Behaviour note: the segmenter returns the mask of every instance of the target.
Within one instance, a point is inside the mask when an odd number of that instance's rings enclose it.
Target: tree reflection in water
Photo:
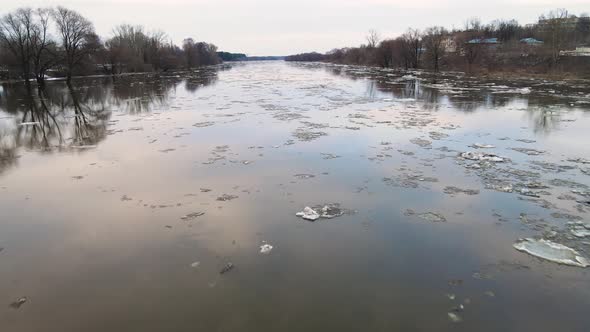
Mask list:
[[[156,109],[167,109],[169,96],[174,93],[179,85],[184,81],[187,91],[194,92],[200,87],[212,84],[216,81],[218,68],[206,68],[196,71],[169,75],[155,74],[122,76],[115,78],[94,78],[75,80],[70,84],[63,82],[48,82],[42,89],[27,88],[25,84],[3,85],[0,91],[0,173],[17,164],[20,149],[34,150],[43,153],[82,151],[95,147],[109,135],[108,125],[113,112],[132,114],[146,113]]]
[[[366,96],[370,98],[377,98],[379,92],[389,95],[395,99],[412,99],[419,103],[421,110],[436,111],[443,105],[465,113],[469,113],[487,109],[496,109],[506,107],[515,104],[523,105],[532,126],[535,132],[547,134],[558,128],[562,118],[559,112],[545,108],[548,105],[552,105],[559,101],[562,111],[566,111],[576,108],[570,103],[565,103],[545,94],[498,93],[493,87],[503,86],[508,89],[510,84],[515,90],[532,83],[528,81],[505,81],[467,76],[451,72],[443,73],[418,72],[354,66],[299,63],[288,63],[292,66],[302,67],[308,70],[324,70],[332,75],[343,76],[354,81],[361,79],[367,79]],[[550,88],[558,95],[575,95],[585,92],[579,87],[571,87],[557,84]]]

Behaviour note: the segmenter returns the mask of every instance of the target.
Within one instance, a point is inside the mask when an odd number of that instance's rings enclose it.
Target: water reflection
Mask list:
[[[552,102],[536,108],[529,105],[530,96],[487,96],[461,97],[442,90],[426,79],[400,79],[400,75],[370,70],[347,77],[326,72],[324,67],[295,68],[278,62],[241,65],[231,72],[207,75],[208,71],[167,75],[143,75],[79,80],[72,88],[60,82],[48,82],[46,90],[28,92],[9,87],[0,94],[0,126],[12,148],[1,152],[19,166],[0,176],[0,208],[3,212],[0,243],[0,291],[7,301],[0,313],[6,331],[89,331],[118,330],[131,317],[143,323],[139,330],[165,330],[173,320],[179,330],[257,330],[264,321],[279,330],[396,330],[476,330],[480,331],[531,330],[538,326],[580,331],[589,321],[581,318],[590,298],[585,271],[540,261],[515,250],[512,245],[520,237],[541,236],[550,228],[560,240],[572,235],[563,218],[588,218],[587,208],[561,194],[573,195],[569,187],[590,186],[581,166],[567,159],[590,156],[590,147],[584,142],[590,119],[578,113],[562,117],[577,120],[541,139],[533,130],[528,115],[552,108]],[[294,216],[303,207],[335,202],[357,213],[311,223]],[[492,165],[458,158],[457,152],[470,151],[477,142],[497,146],[489,150],[511,161]],[[448,322],[447,312],[464,302],[463,324]],[[15,143],[16,131],[29,135],[36,129],[35,144]],[[587,253],[589,246],[574,238],[563,243]],[[516,189],[500,193],[486,184],[508,183]],[[23,296],[31,300],[18,310],[5,305]],[[414,214],[444,216],[446,223],[418,217]],[[266,241],[275,247],[268,256],[258,251]],[[237,267],[223,276],[218,272],[230,261]],[[499,108],[489,107],[502,98],[512,101]],[[541,155],[527,155],[523,147],[543,151]],[[528,186],[545,190],[515,192]],[[238,197],[228,201],[218,199],[226,194]],[[59,148],[70,153],[48,155]],[[539,194],[536,201],[522,193]],[[323,312],[321,323],[315,318],[319,310]],[[40,123],[19,127],[22,121]],[[309,298],[320,299],[311,308]],[[461,110],[469,104],[470,114]],[[525,303],[541,303],[533,308]]]
[[[47,152],[58,150],[87,148],[98,144],[109,135],[108,126],[112,113],[140,114],[172,108],[171,97],[176,95],[179,88],[192,94],[202,87],[214,84],[218,81],[218,72],[245,65],[236,64],[204,68],[189,72],[119,76],[79,79],[69,86],[62,82],[52,82],[43,89],[27,90],[24,85],[2,85],[0,91],[0,171],[16,163],[19,147]],[[451,73],[436,74],[421,72],[400,72],[375,68],[367,68],[318,64],[288,64],[297,68],[302,68],[309,72],[324,72],[334,76],[341,76],[365,86],[365,97],[377,101],[381,99],[414,100],[420,108],[426,111],[438,111],[442,107],[469,113],[486,110],[513,107],[526,112],[528,120],[536,133],[547,134],[559,127],[562,117],[547,105],[559,105],[560,112],[581,108],[584,104],[572,104],[569,97],[581,93],[574,88],[569,89],[558,83],[550,84],[546,82],[538,83],[531,94],[527,86],[535,85],[529,81],[500,81],[476,79]]]
[[[109,135],[108,127],[113,111],[131,114],[151,112],[155,109],[164,109],[170,97],[182,82],[187,91],[194,92],[201,87],[213,84],[217,81],[218,68],[208,68],[199,71],[187,72],[180,75],[156,75],[156,74],[93,78],[75,80],[70,86],[64,82],[53,82],[40,89],[28,89],[24,84],[2,85],[0,92],[0,173],[17,163],[19,157],[18,150],[22,148],[47,153],[55,151],[74,150],[81,151],[94,147]]]
[[[296,64],[289,64],[296,67],[315,70],[322,69],[332,75],[343,76],[354,81],[361,80],[367,80],[367,86],[366,97],[376,99],[380,94],[398,99],[410,99],[418,101],[422,109],[434,111],[444,105],[463,112],[471,113],[480,110],[503,108],[515,104],[520,105],[519,109],[526,110],[535,132],[546,134],[559,127],[561,117],[552,110],[547,109],[548,105],[559,106],[561,111],[567,111],[588,108],[589,103],[580,103],[580,98],[584,99],[585,91],[580,89],[580,85],[573,85],[566,82],[549,82],[541,80],[502,80],[468,77],[461,73],[440,73],[436,74],[425,72],[405,72],[376,68],[366,68],[351,66],[312,64]]]

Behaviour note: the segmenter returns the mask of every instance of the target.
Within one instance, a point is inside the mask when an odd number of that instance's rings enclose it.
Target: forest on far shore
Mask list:
[[[358,47],[350,47],[335,49],[325,54],[314,52],[288,56],[286,61],[324,61],[333,63],[376,66],[388,68],[445,70],[460,70],[468,72],[510,72],[549,73],[569,73],[575,76],[590,76],[590,17],[586,14],[576,16],[563,9],[557,9],[540,16],[538,22],[522,26],[515,20],[496,20],[486,25],[476,18],[467,20],[463,28],[450,30],[439,26],[427,28],[422,31],[410,28],[401,36],[391,39],[381,39],[377,31],[371,30],[367,36],[366,43]]]

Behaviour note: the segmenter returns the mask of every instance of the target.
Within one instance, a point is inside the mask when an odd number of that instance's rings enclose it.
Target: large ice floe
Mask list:
[[[530,238],[526,238],[518,241],[513,245],[516,250],[528,253],[533,256],[557,263],[567,265],[580,267],[584,268],[590,266],[590,262],[588,260],[575,250],[564,245],[543,239],[538,240]]]

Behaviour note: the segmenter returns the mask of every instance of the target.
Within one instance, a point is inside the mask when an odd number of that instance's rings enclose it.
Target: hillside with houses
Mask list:
[[[590,76],[590,18],[587,14],[575,15],[561,8],[540,16],[537,23],[522,25],[515,20],[497,20],[485,25],[478,19],[474,18],[466,21],[463,28],[449,30],[443,27],[432,27],[422,30],[409,28],[402,36],[382,39],[378,32],[370,30],[365,44],[358,47],[350,47],[335,49],[325,54],[307,53],[290,56],[287,61],[325,61],[334,63],[376,66],[389,68],[444,70],[457,70],[469,72],[486,73],[503,72],[541,74],[562,74],[578,76]]]

